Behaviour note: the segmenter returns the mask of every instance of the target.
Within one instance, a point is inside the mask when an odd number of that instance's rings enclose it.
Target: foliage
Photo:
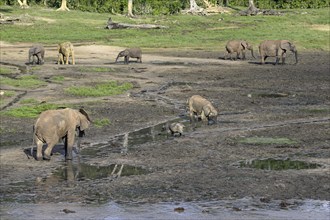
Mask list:
[[[130,83],[124,83],[119,85],[116,81],[107,81],[109,82],[105,82],[97,84],[93,86],[73,86],[66,89],[65,92],[72,95],[78,96],[93,97],[108,96],[121,94],[130,89],[134,86]]]
[[[46,110],[53,109],[57,109],[62,106],[54,104],[48,103],[42,103],[44,104],[34,105],[25,105],[17,108],[13,108],[6,111],[1,114],[3,114],[14,117],[27,118],[36,118],[42,112]]]
[[[168,1],[160,0],[133,0],[133,13],[137,15],[152,15],[160,15],[175,14],[181,11],[181,10],[189,7],[189,0],[172,0]],[[119,14],[127,14],[127,0],[68,0],[67,3],[69,8],[83,11]],[[255,0],[256,6],[262,8],[275,8],[279,9],[298,8],[314,8],[329,7],[329,0]],[[39,5],[43,7],[46,1],[47,7],[56,8],[60,8],[61,1],[57,0],[29,0],[28,3],[31,6]],[[229,4],[232,6],[248,6],[248,0],[228,0]],[[17,0],[2,0],[0,5],[18,5]],[[208,0],[213,4],[224,5],[225,0]],[[195,0],[202,7],[204,2],[201,0]]]
[[[39,102],[37,100],[32,98],[27,98],[29,99],[24,99],[20,101],[20,104],[36,104]]]
[[[97,119],[93,120],[93,125],[99,128],[101,128],[107,125],[110,125],[110,120],[106,118],[102,118],[104,119]]]
[[[314,49],[330,51],[329,38],[329,9],[287,10],[280,16],[235,16],[235,14],[220,14],[209,16],[173,15],[171,16],[144,16],[137,19],[132,19],[118,15],[110,15],[115,22],[138,24],[144,23],[164,25],[170,27],[166,29],[152,29],[148,30],[134,29],[110,30],[104,29],[110,14],[84,12],[72,10],[69,12],[58,12],[54,10],[46,10],[39,8],[31,8],[23,10],[11,7],[5,7],[9,8],[7,16],[15,16],[28,13],[30,16],[44,18],[44,19],[37,19],[33,25],[28,28],[23,25],[4,25],[0,26],[1,36],[1,40],[14,43],[17,42],[38,42],[54,46],[59,42],[70,41],[74,43],[94,42],[98,44],[104,44],[123,47],[140,47],[144,50],[155,48],[170,48],[185,49],[185,48],[201,50],[223,51],[227,41],[231,39],[244,39],[251,42],[255,47],[255,51],[260,42],[265,39],[288,39],[292,41],[296,44],[298,51]],[[49,24],[46,20],[52,20]],[[33,34],[31,34],[31,28],[33,28]]]
[[[16,79],[14,79],[6,77],[0,77],[1,83],[2,84],[4,84],[16,87],[25,88],[35,88],[45,84],[45,82],[38,79],[38,77],[33,75],[24,75],[26,76],[22,76]]]

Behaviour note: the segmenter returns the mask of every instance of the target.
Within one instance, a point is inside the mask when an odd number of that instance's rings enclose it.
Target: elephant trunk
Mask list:
[[[294,52],[295,56],[295,60],[296,60],[295,64],[299,63],[298,62],[298,55],[297,51]]]
[[[120,55],[118,55],[115,61],[116,64],[118,60],[120,56]]]

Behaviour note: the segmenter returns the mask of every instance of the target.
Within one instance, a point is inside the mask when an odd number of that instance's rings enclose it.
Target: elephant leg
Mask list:
[[[208,121],[206,116],[204,110],[202,110],[201,115],[201,119],[204,123]]]
[[[281,56],[282,58],[282,65],[284,65],[285,64],[286,52],[282,52]]]
[[[54,146],[56,145],[57,141],[52,140],[52,142],[51,140],[48,144],[47,142],[47,147],[45,151],[44,150],[44,154],[43,158],[46,160],[50,160],[51,156],[51,152],[52,152]]]
[[[69,57],[68,53],[65,57],[65,64],[68,65],[69,63]]]
[[[247,59],[245,57],[245,51],[243,49],[242,54],[242,60],[243,60]]]
[[[75,58],[73,50],[72,53],[72,65],[75,65]]]
[[[36,158],[38,161],[42,160],[42,154],[43,142],[38,139],[36,140],[37,148],[37,153]]]
[[[238,60],[240,55],[240,54],[239,50],[236,55],[236,59],[234,60]]]
[[[74,143],[75,132],[70,132],[67,135],[66,139],[65,137],[65,156],[66,160],[72,160],[73,157],[72,156],[73,147]]]

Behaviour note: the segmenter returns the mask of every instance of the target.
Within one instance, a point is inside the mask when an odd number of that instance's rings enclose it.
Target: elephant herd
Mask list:
[[[262,42],[261,42],[259,46],[259,53],[261,60],[261,64],[264,64],[267,57],[275,57],[275,65],[279,63],[280,57],[282,61],[282,64],[285,64],[285,59],[287,51],[291,51],[295,56],[295,63],[298,63],[298,57],[296,48],[294,44],[287,40],[266,40]],[[246,50],[250,50],[251,52],[252,57],[255,58],[253,52],[253,46],[246,41],[242,40],[230,40],[226,45],[226,53],[223,59],[227,59],[227,56],[230,55],[231,60],[232,58],[232,54],[236,52],[236,59],[238,59],[240,55],[241,52],[242,54],[242,59],[245,60],[245,54]]]
[[[70,42],[65,42],[57,45],[58,57],[57,65],[58,64],[64,64],[68,65],[69,63],[69,59],[71,56],[72,60],[72,64],[75,65],[75,61],[74,50],[73,44]],[[29,60],[28,62],[33,65],[36,64],[42,65],[44,62],[45,48],[40,44],[35,44],[29,49],[28,56]],[[143,63],[142,62],[142,52],[140,48],[129,48],[119,52],[119,53],[115,61],[117,64],[117,62],[120,57],[124,57],[124,63],[127,64],[129,63],[129,58],[137,58],[137,62]]]
[[[282,60],[282,64],[285,64],[286,52],[291,51],[295,56],[295,63],[298,63],[298,57],[297,50],[294,44],[287,40],[266,40],[261,42],[259,46],[259,53],[261,60],[261,64],[264,64],[266,59],[269,57],[275,57],[275,65],[279,63],[280,59]],[[253,51],[253,46],[244,40],[231,40],[227,42],[225,46],[226,52],[224,56],[225,61],[229,55],[231,60],[233,60],[232,55],[235,52],[236,54],[235,60],[239,58],[242,52],[242,60],[246,60],[246,50],[250,50],[253,58],[255,58]],[[75,64],[74,54],[74,50],[73,46],[71,42],[66,42],[58,44],[57,48],[58,54],[58,64],[69,64],[69,57],[73,58],[72,59],[72,64]],[[44,59],[45,51],[44,47],[40,44],[34,44],[29,50],[29,64],[38,64],[40,65],[44,63]],[[124,57],[124,63],[127,64],[129,63],[129,58],[136,58],[138,62],[142,63],[142,52],[140,48],[129,48],[119,52],[119,53],[115,61],[116,63],[120,57]],[[35,56],[38,59],[35,62]]]
[[[87,113],[82,109],[77,110],[69,108],[49,110],[42,112],[36,121],[33,127],[33,139],[37,147],[36,160],[50,160],[52,151],[55,145],[62,140],[64,141],[65,155],[65,160],[72,160],[72,153],[76,135],[78,134],[77,150],[79,151],[81,138],[85,135],[85,131],[91,123],[91,120]],[[217,118],[218,112],[211,102],[204,98],[198,95],[192,95],[187,101],[190,118],[191,123],[195,124],[196,119],[201,118],[201,120],[208,123],[209,125],[217,123]],[[181,136],[185,126],[177,121],[166,126],[166,130],[173,135],[179,134]],[[46,149],[42,152],[44,144],[47,144]],[[33,157],[33,146],[31,149],[31,154]]]
[[[84,136],[84,132],[89,126],[91,121],[88,115],[83,109],[77,110],[69,108],[64,109],[48,110],[41,113],[34,125],[33,139],[37,146],[36,160],[40,160],[44,159],[49,160],[51,156],[52,149],[60,140],[64,140],[65,152],[65,158],[72,161],[72,153],[75,137],[78,133],[78,140],[77,149],[79,149],[80,142],[80,138]],[[211,102],[199,95],[192,95],[187,101],[187,105],[191,122],[195,128],[196,118],[208,123],[208,125],[217,123],[218,112]],[[286,51],[292,51],[295,55],[296,63],[298,62],[297,55],[297,51],[295,45],[286,40],[265,40],[259,46],[259,52],[261,59],[261,64],[264,64],[267,57],[276,57],[275,64],[279,63],[280,57],[282,60],[282,64],[285,64]],[[242,58],[244,61],[246,50],[250,50],[253,58],[253,46],[247,42],[242,40],[234,40],[228,42],[226,46],[225,60],[229,54],[232,60],[232,53],[236,53],[236,60],[242,52]],[[57,45],[58,57],[58,64],[69,64],[69,58],[72,57],[72,64],[75,65],[74,52],[74,48],[71,42],[65,42]],[[44,62],[45,49],[41,44],[35,44],[29,50],[29,63],[42,65]],[[129,58],[137,58],[137,62],[142,62],[142,53],[140,48],[131,48],[123,50],[119,53],[115,61],[116,63],[120,57],[124,57],[124,63],[129,64]],[[181,123],[176,122],[166,126],[166,130],[173,135],[177,134],[182,135],[184,127]],[[44,144],[47,144],[47,147],[43,153],[42,150]],[[33,146],[31,149],[31,155],[33,155]]]

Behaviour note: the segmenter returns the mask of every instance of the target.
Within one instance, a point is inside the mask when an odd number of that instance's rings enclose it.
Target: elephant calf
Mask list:
[[[137,62],[143,63],[142,62],[142,52],[140,48],[128,48],[130,49],[126,49],[120,52],[119,53],[115,61],[116,62],[117,62],[119,57],[124,57],[124,63],[127,64],[129,63],[129,58],[137,58]]]
[[[208,120],[207,121],[209,125],[215,123],[217,123],[217,117],[218,113],[214,106],[211,103],[211,102],[204,98],[198,95],[194,95],[187,100],[187,104],[189,109],[190,121],[193,122],[195,121],[195,115],[200,116],[203,122],[204,121]]]
[[[250,50],[251,52],[252,57],[255,58],[253,52],[253,46],[246,41],[242,40],[231,40],[233,41],[228,41],[228,43],[226,45],[226,52],[224,58],[226,60],[228,55],[230,55],[230,59],[233,60],[232,57],[232,53],[235,53],[236,51],[236,59],[238,59],[241,52],[242,54],[242,60],[246,60],[245,55],[246,50]]]
[[[29,56],[28,54],[29,59],[29,63],[34,65],[35,63],[35,59],[33,58],[37,57],[37,61],[36,64],[42,65],[44,62],[44,57],[45,51],[44,47],[40,44],[34,44],[29,50]]]
[[[58,64],[64,64],[64,60],[65,62],[65,64],[68,65],[69,63],[69,58],[71,55],[72,59],[72,64],[75,65],[74,49],[72,43],[70,42],[63,42],[65,43],[58,44],[57,51],[58,49]]]
[[[72,151],[76,133],[78,131],[80,139],[84,134],[84,130],[88,128],[90,124],[90,120],[88,115],[83,109],[77,110],[69,108],[64,108],[66,109],[49,110],[42,112],[36,122],[34,126],[34,140],[37,146],[37,153],[36,160],[41,160],[43,158],[49,161],[53,147],[62,139],[64,139],[65,151],[65,156],[67,160],[72,160]],[[44,143],[46,143],[47,147],[44,153],[44,155],[42,158],[42,148]],[[78,149],[80,143],[78,141]]]
[[[287,40],[267,40],[262,42],[259,46],[259,53],[261,57],[261,64],[264,64],[267,57],[274,57],[276,58],[275,63],[276,66],[279,62],[280,58],[282,59],[282,64],[286,64],[285,63],[286,52],[289,51],[293,52],[295,56],[295,64],[299,63],[298,62],[298,56],[296,48],[294,44]]]
[[[179,134],[180,137],[183,134],[183,130],[185,126],[183,124],[176,122],[174,122],[170,124],[166,124],[166,127],[167,133],[173,135],[171,136],[176,136],[174,135]]]

